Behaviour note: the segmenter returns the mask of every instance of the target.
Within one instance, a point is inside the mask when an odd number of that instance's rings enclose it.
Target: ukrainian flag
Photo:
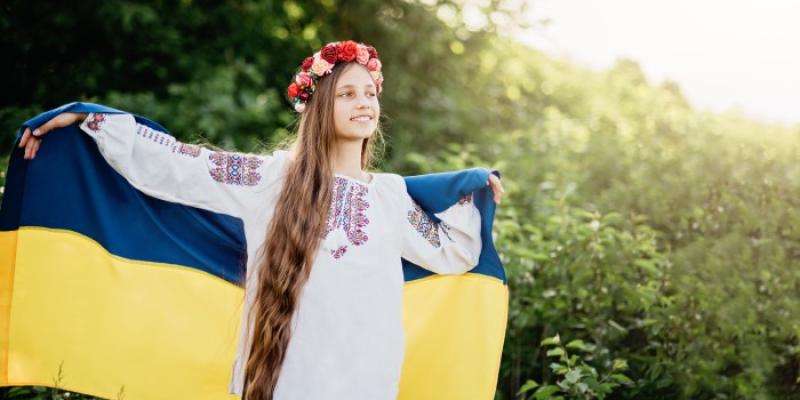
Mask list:
[[[150,197],[134,188],[105,162],[93,140],[73,125],[47,135],[34,161],[23,160],[19,149],[11,155],[0,218],[0,386],[52,386],[105,398],[146,399],[236,399],[228,390],[242,315],[246,242],[241,219]],[[404,261],[406,352],[399,397],[404,400],[493,399],[506,325],[508,293],[504,271],[495,251],[491,234],[494,209],[491,191],[481,187],[473,197],[482,214],[483,249],[478,267],[464,275],[438,276]],[[482,187],[488,173],[483,168],[406,178],[409,192],[428,213],[440,212],[456,201],[466,186]],[[86,103],[71,103],[32,119],[24,124],[33,129],[60,112],[121,112],[107,107]],[[164,127],[138,116],[137,121],[166,133]]]

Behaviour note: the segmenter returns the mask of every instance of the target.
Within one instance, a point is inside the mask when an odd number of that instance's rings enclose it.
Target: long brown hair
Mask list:
[[[334,175],[331,163],[336,137],[334,122],[335,89],[339,76],[354,63],[336,64],[332,73],[318,80],[314,93],[300,117],[295,138],[291,145],[294,158],[288,162],[283,188],[280,193],[260,256],[256,295],[247,318],[252,318],[252,341],[246,365],[243,394],[245,400],[272,400],[275,388],[291,335],[291,322],[301,291],[308,278],[323,235],[331,197]],[[375,158],[376,142],[383,141],[380,125],[374,134],[363,142],[361,154],[361,167],[368,169]]]

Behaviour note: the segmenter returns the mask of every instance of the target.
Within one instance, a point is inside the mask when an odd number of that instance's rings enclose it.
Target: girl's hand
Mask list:
[[[504,192],[500,179],[495,174],[490,174],[487,182],[487,186],[491,186],[491,188],[494,194],[493,198],[496,204],[500,204],[501,197]]]
[[[53,118],[32,132],[27,127],[23,134],[18,147],[24,149],[24,160],[33,159],[38,151],[43,135],[54,129],[68,126],[72,124],[82,122],[89,115],[86,113],[72,113],[66,112],[58,115]]]

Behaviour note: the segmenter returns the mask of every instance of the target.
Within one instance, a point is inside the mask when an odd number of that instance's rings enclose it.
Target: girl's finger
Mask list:
[[[502,184],[499,178],[495,174],[490,174],[487,181],[486,185],[491,187],[493,194],[493,199],[496,204],[500,204],[500,200],[501,196],[504,191]]]
[[[492,186],[493,190],[496,189],[502,192],[503,191],[501,182],[500,181],[496,176],[492,175],[491,176],[489,180],[489,184]]]
[[[31,137],[26,144],[25,151],[25,159],[31,159],[31,157],[33,153],[34,146],[35,146],[38,140],[37,138]]]
[[[505,191],[502,184],[502,180],[496,176],[492,175],[493,176],[494,176],[496,184],[498,187],[501,193],[502,193]]]
[[[76,121],[76,115],[71,113],[62,113],[48,121],[33,131],[32,134],[36,137],[40,137],[45,134],[54,129],[63,127],[67,126]]]
[[[40,147],[42,142],[41,140],[37,140],[34,144],[31,156],[31,159],[35,158],[36,155]]]
[[[32,155],[33,155],[33,148],[36,144],[36,138],[31,138],[25,145],[25,156],[26,156],[28,160],[30,160]]]
[[[27,141],[30,138],[31,134],[30,128],[26,127],[18,146],[19,148],[23,148],[25,145]]]
[[[47,122],[39,127],[33,130],[32,135],[35,137],[40,137],[45,134],[51,129],[55,128],[56,127],[54,121],[56,119],[51,119],[51,120]]]
[[[24,153],[23,158],[28,161],[32,145],[31,146],[32,141],[30,139],[26,144],[25,148],[24,149]]]

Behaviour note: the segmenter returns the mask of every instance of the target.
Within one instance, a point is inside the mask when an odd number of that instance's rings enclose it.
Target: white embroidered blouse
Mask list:
[[[442,274],[461,274],[476,266],[481,249],[480,216],[469,195],[436,216],[443,222],[434,223],[408,194],[402,176],[386,173],[373,173],[369,183],[336,173],[324,238],[292,320],[292,335],[275,391],[275,400],[396,400],[404,350],[402,315],[403,276],[401,257],[434,272]],[[233,367],[229,390],[241,396],[246,362],[251,344],[246,316],[256,294],[257,270],[257,253],[265,239],[267,226],[282,186],[287,152],[280,150],[266,156],[215,151],[195,145],[180,143],[172,136],[137,123],[132,115],[91,113],[79,127],[94,139],[107,162],[137,189],[156,198],[239,217],[244,221],[248,258],[243,315],[237,354]]]

